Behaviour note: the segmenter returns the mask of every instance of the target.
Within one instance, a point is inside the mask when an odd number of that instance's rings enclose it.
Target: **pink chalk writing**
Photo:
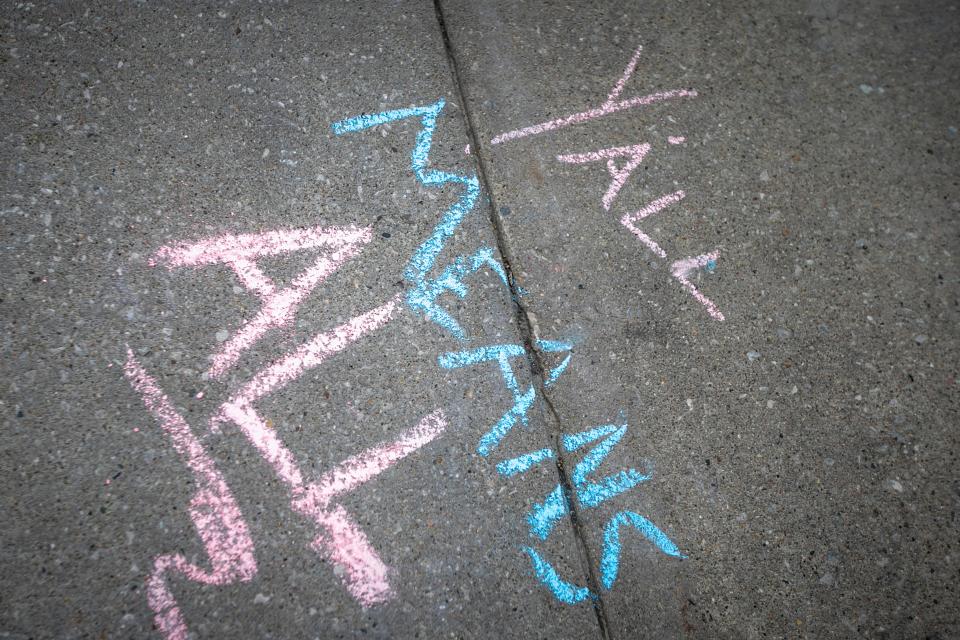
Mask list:
[[[593,162],[603,159],[607,159],[607,169],[611,177],[611,182],[606,192],[601,199],[604,209],[609,210],[613,201],[626,182],[630,175],[641,163],[651,147],[648,143],[604,149],[598,151],[576,154],[557,155],[557,161],[577,164]],[[615,159],[620,157],[628,157],[627,161],[621,169],[616,166]]]
[[[581,112],[575,113],[535,125],[502,133],[492,138],[489,142],[494,145],[584,122],[624,110],[682,97],[696,97],[698,93],[694,90],[670,90],[619,101],[617,100],[634,71],[643,47],[638,47],[631,58],[621,77],[610,92],[607,99],[601,106]]]
[[[499,134],[490,140],[490,144],[500,144],[516,139],[538,134],[591,120],[623,110],[656,103],[679,97],[695,97],[699,94],[694,90],[669,90],[618,102],[610,106],[604,106],[592,109],[524,128]]]
[[[619,100],[622,92],[635,71],[643,48],[639,46],[634,52],[621,76],[615,83],[604,102],[598,107],[527,127],[502,133],[491,139],[491,144],[497,144],[553,130],[604,116],[621,110],[680,97],[697,97],[696,90],[674,90],[655,93],[627,100]],[[557,160],[564,163],[581,164],[604,160],[611,179],[607,189],[601,198],[602,207],[608,211],[631,175],[643,161],[651,149],[651,145],[646,143],[614,147],[591,152],[556,155]],[[623,215],[619,221],[659,258],[667,258],[667,252],[636,224],[643,219],[684,198],[684,191],[679,191],[661,198],[636,211]],[[712,301],[705,297],[688,278],[693,269],[709,266],[710,270],[715,266],[714,254],[675,261],[672,265],[672,274],[707,310],[714,319],[723,320],[724,316]],[[685,136],[667,136],[667,142],[671,145],[680,145],[686,141]],[[618,168],[616,159],[626,157],[624,164]]]
[[[237,426],[291,492],[291,508],[316,523],[318,534],[311,546],[341,568],[344,586],[365,607],[391,599],[390,571],[351,514],[336,499],[382,473],[441,434],[447,426],[443,413],[437,409],[393,442],[374,446],[340,463],[314,483],[307,483],[292,453],[254,407],[256,402],[291,382],[390,321],[400,307],[401,294],[319,335],[265,366],[216,410],[209,424],[215,432],[227,421]],[[243,285],[262,299],[261,310],[214,355],[210,374],[220,377],[269,329],[287,325],[309,292],[372,239],[370,229],[351,227],[317,228],[225,236],[160,248],[149,263],[170,268],[225,264],[233,270]],[[149,379],[130,354],[127,370],[132,383],[143,394],[145,404],[161,421],[202,486],[190,510],[215,569],[207,574],[177,555],[158,558],[148,593],[159,627],[173,640],[184,638],[188,630],[163,577],[173,569],[199,582],[218,584],[251,579],[256,572],[249,533],[228,489],[183,419],[173,410],[155,382]],[[256,263],[260,258],[306,249],[320,249],[320,256],[287,287],[280,290]]]
[[[638,46],[631,57],[620,78],[615,82],[606,99],[600,106],[530,126],[505,132],[493,137],[490,142],[495,145],[581,123],[626,109],[683,97],[696,98],[698,94],[694,89],[678,89],[658,92],[626,100],[620,98],[628,82],[636,70],[643,48]],[[557,160],[564,163],[579,164],[607,160],[606,166],[611,179],[607,189],[601,198],[603,209],[609,210],[634,170],[641,164],[652,147],[649,143],[613,147],[591,152],[556,155]],[[683,191],[677,191],[621,218],[621,223],[658,257],[667,258],[667,253],[662,247],[636,225],[639,221],[684,198]],[[687,277],[698,257],[673,263],[674,268],[673,275],[694,297],[704,305],[713,318],[723,321],[723,316],[712,302],[700,293]],[[667,142],[671,145],[680,145],[686,141],[685,136],[667,136]],[[622,157],[628,158],[621,167],[617,166],[616,159]]]
[[[214,428],[227,420],[237,425],[291,491],[291,508],[315,522],[319,532],[311,546],[343,569],[343,581],[348,591],[365,607],[388,601],[393,595],[389,580],[390,571],[353,517],[335,499],[359,487],[442,434],[447,426],[443,412],[437,409],[392,442],[374,446],[341,462],[314,483],[306,483],[293,455],[252,405],[258,400],[294,380],[370,332],[384,326],[392,317],[401,302],[399,296],[320,335],[263,369],[220,407],[210,422]],[[200,488],[189,510],[214,567],[208,572],[188,563],[181,555],[159,556],[148,586],[148,599],[156,615],[157,625],[170,640],[185,639],[188,629],[165,580],[165,574],[173,570],[203,584],[222,584],[250,580],[256,573],[252,542],[238,507],[214,464],[181,416],[177,413],[154,380],[147,375],[128,348],[127,377],[143,397],[145,405],[156,416],[196,478]]]
[[[262,298],[263,303],[259,312],[228,339],[212,359],[209,375],[217,379],[233,366],[244,352],[272,328],[279,328],[291,322],[295,315],[296,309],[315,287],[359,251],[360,247],[371,240],[371,228],[357,228],[353,226],[272,231],[260,234],[226,235],[198,242],[159,249],[150,261],[150,265],[163,265],[169,269],[224,263],[231,267],[243,285]],[[320,248],[321,252],[313,265],[304,271],[287,287],[278,292],[271,279],[260,270],[255,261],[259,258],[311,248]]]
[[[301,375],[306,371],[319,365],[328,357],[342,350],[364,335],[382,327],[389,322],[399,307],[401,293],[384,304],[357,316],[330,331],[319,334],[309,341],[281,359],[269,365],[248,382],[235,397],[235,401],[251,403],[280,388]]]
[[[341,351],[364,334],[385,324],[396,305],[395,299],[386,305],[361,315],[330,331],[319,335],[292,353],[266,367],[221,406],[220,411],[209,421],[213,430],[218,430],[220,423],[229,420],[237,425],[285,483],[294,488],[303,485],[303,479],[290,451],[283,445],[278,436],[255,412],[251,405],[258,399],[294,380],[307,370],[318,365],[329,356]]]
[[[293,509],[313,521],[319,529],[313,548],[344,569],[343,580],[347,590],[366,608],[389,600],[393,593],[388,581],[388,569],[358,524],[341,505],[331,504],[333,498],[356,487],[384,471],[401,459],[439,436],[447,426],[442,412],[437,411],[424,418],[418,426],[404,434],[395,442],[370,449],[345,461],[334,470],[324,475],[318,483],[305,484],[291,453],[249,404],[227,404],[224,408],[224,415],[238,425],[291,490]]]
[[[602,106],[607,107],[613,106],[623,90],[627,82],[633,73],[639,60],[642,50],[642,46],[638,46],[631,58],[621,77],[617,82],[609,94]]]
[[[403,458],[440,436],[446,428],[445,416],[440,409],[422,419],[418,425],[403,434],[394,442],[373,447],[344,461],[321,477],[318,482],[295,493],[302,496],[294,501],[293,508],[303,515],[313,518],[322,529],[313,545],[318,552],[326,553],[333,562],[345,568],[347,588],[362,605],[369,606],[388,600],[393,594],[388,581],[388,571],[360,528],[341,505],[330,504],[333,499],[354,489],[386,470]]]
[[[446,428],[442,412],[435,412],[391,444],[375,447],[349,459],[314,484],[306,484],[293,455],[253,407],[254,402],[297,378],[329,357],[343,350],[362,336],[386,324],[398,308],[398,296],[385,304],[358,316],[330,331],[320,334],[309,342],[265,368],[226,402],[211,422],[213,426],[227,420],[235,423],[292,492],[292,509],[314,521],[319,531],[313,547],[344,569],[343,579],[349,592],[365,607],[387,601],[392,596],[386,567],[360,527],[341,505],[330,504],[333,498],[360,485],[385,470],[410,453],[436,438]]]
[[[446,427],[445,417],[442,410],[437,410],[422,419],[420,423],[400,436],[396,441],[368,449],[343,461],[335,468],[325,473],[311,490],[307,501],[311,507],[325,507],[335,498],[351,491],[442,434]]]
[[[636,227],[634,223],[638,222],[670,205],[680,201],[686,194],[682,191],[678,191],[674,193],[664,196],[635,212],[626,214],[621,219],[621,223],[634,234],[657,255],[662,258],[666,258],[666,252],[654,241],[645,233]]]
[[[181,553],[158,556],[154,561],[154,568],[147,585],[148,604],[154,612],[157,626],[169,640],[185,640],[188,630],[180,610],[167,582],[167,573],[179,573],[192,581],[204,584],[223,585],[251,580],[257,572],[253,543],[245,522],[229,488],[211,458],[180,414],[176,410],[156,382],[142,367],[128,346],[124,373],[147,407],[170,438],[175,450],[193,474],[198,489],[190,503],[189,512],[211,563],[211,569],[207,570],[190,563]]]
[[[675,261],[671,266],[671,273],[693,296],[697,300],[705,306],[710,316],[719,321],[724,321],[724,316],[712,301],[705,297],[689,279],[690,274],[697,269],[714,265],[719,255],[718,250],[707,254]]]

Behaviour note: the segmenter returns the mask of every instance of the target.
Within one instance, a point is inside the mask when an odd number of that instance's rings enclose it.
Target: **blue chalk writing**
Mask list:
[[[461,185],[464,191],[455,203],[449,207],[429,236],[412,255],[403,273],[405,280],[412,285],[406,296],[407,305],[461,340],[466,340],[466,334],[458,322],[436,302],[438,297],[447,290],[462,298],[468,294],[463,279],[486,265],[494,271],[504,284],[508,284],[507,275],[501,264],[493,257],[493,249],[483,246],[471,256],[460,256],[434,280],[429,276],[439,255],[464,218],[473,208],[480,194],[480,185],[476,175],[459,175],[428,168],[429,156],[437,120],[445,105],[443,98],[431,105],[394,110],[370,115],[361,115],[334,123],[331,128],[336,135],[360,131],[372,127],[407,118],[419,118],[422,126],[411,154],[411,166],[417,180],[426,186],[441,187],[449,183]]]
[[[569,351],[573,349],[573,344],[568,342],[547,340],[538,340],[534,343],[538,349],[547,352],[554,352]],[[555,383],[560,376],[567,368],[571,360],[572,356],[568,354],[564,360],[550,371],[544,382],[544,386],[548,387]]]
[[[602,425],[577,434],[563,435],[562,444],[564,449],[570,452],[603,438],[601,442],[593,447],[575,466],[570,479],[582,508],[593,508],[649,479],[649,476],[640,473],[633,469],[628,469],[604,478],[598,482],[588,482],[588,476],[594,472],[625,435],[628,426]],[[568,510],[564,494],[558,483],[543,503],[535,505],[527,517],[531,534],[541,539],[546,539],[555,524]]]
[[[622,425],[589,451],[575,467],[571,477],[571,480],[574,486],[579,486],[584,484],[588,475],[596,470],[596,469],[618,443],[622,438],[626,431],[626,425]]]
[[[587,444],[611,433],[619,428],[615,425],[611,424],[596,427],[576,434],[564,434],[562,438],[563,448],[568,452],[572,452]]]
[[[536,345],[539,349],[548,352],[570,351],[574,346],[570,343],[562,341],[546,340],[540,339],[536,341]]]
[[[498,463],[497,469],[500,474],[509,477],[525,472],[537,464],[545,460],[554,459],[555,455],[554,451],[549,448],[545,448],[510,459]]]
[[[552,369],[545,381],[543,386],[548,387],[555,383],[558,378],[565,370],[569,364],[572,356],[568,355],[558,366]]]
[[[503,380],[513,396],[514,404],[479,441],[478,452],[485,457],[493,450],[512,428],[518,420],[524,424],[528,424],[527,413],[535,398],[535,390],[531,385],[525,392],[521,392],[517,381],[509,362],[510,358],[516,357],[524,354],[523,346],[516,344],[488,345],[487,346],[465,351],[447,353],[438,357],[438,362],[441,367],[450,369],[474,365],[483,362],[497,360]]]
[[[554,596],[560,601],[567,604],[575,604],[594,595],[585,587],[580,587],[563,580],[549,562],[545,560],[533,549],[529,547],[522,547],[531,559],[537,579],[551,590]]]
[[[498,446],[500,442],[514,426],[518,420],[526,422],[526,413],[532,405],[535,395],[534,387],[530,387],[527,392],[516,399],[514,404],[493,426],[488,432],[481,437],[477,450],[480,455],[486,457]]]
[[[649,478],[633,469],[624,470],[613,476],[608,476],[598,483],[586,483],[587,476],[595,470],[626,433],[627,426],[604,425],[581,433],[563,437],[563,447],[568,451],[573,451],[602,437],[609,435],[605,440],[595,447],[575,466],[571,479],[577,491],[577,497],[583,507],[594,507],[626,491]]]
[[[475,365],[487,361],[498,360],[503,356],[510,358],[523,355],[524,349],[520,344],[502,344],[500,345],[491,345],[470,350],[457,352],[449,352],[438,357],[438,363],[442,368],[451,369]]]
[[[561,438],[562,448],[569,453],[600,440],[574,468],[570,478],[581,508],[593,508],[650,478],[630,468],[608,476],[597,482],[589,482],[588,478],[600,465],[626,433],[627,425],[608,424],[596,427],[574,434],[566,434]],[[601,586],[607,590],[611,589],[618,575],[621,552],[620,528],[624,525],[632,526],[663,553],[680,558],[686,558],[667,535],[644,517],[631,511],[620,511],[607,522],[604,531],[604,542],[601,560]],[[558,521],[569,513],[569,498],[559,482],[541,503],[535,504],[527,516],[531,536],[545,541]],[[529,547],[522,547],[531,558],[537,578],[562,602],[573,604],[591,596],[588,590],[563,581],[550,564]],[[522,467],[524,471],[540,460],[530,460],[531,453],[508,461],[510,468]]]
[[[450,293],[462,300],[470,293],[465,279],[485,268],[490,269],[509,290],[511,283],[493,248],[483,245],[470,255],[457,256],[432,278],[439,256],[480,197],[481,187],[476,175],[461,175],[429,168],[429,155],[438,119],[445,105],[442,98],[432,104],[357,116],[333,123],[332,130],[338,136],[409,118],[419,119],[421,127],[410,155],[411,167],[418,182],[425,186],[441,188],[450,183],[462,190],[457,199],[442,215],[440,220],[410,258],[402,274],[408,285],[406,303],[414,311],[437,325],[459,340],[467,340],[466,333],[457,320],[437,302],[443,293]],[[571,453],[592,444],[591,448],[573,468],[569,490],[558,483],[526,516],[531,536],[545,541],[559,521],[570,513],[573,491],[581,508],[595,508],[650,478],[634,469],[626,469],[594,481],[590,478],[625,435],[627,425],[608,424],[561,436],[561,450]],[[518,344],[499,344],[439,355],[437,364],[446,369],[455,369],[495,361],[505,385],[513,397],[513,404],[479,440],[477,451],[487,457],[518,423],[528,425],[528,413],[536,398],[534,385],[522,391],[511,364],[511,359],[525,355],[525,348]],[[631,511],[620,511],[606,523],[601,561],[601,587],[609,591],[617,579],[622,549],[620,534],[624,525],[632,527],[666,555],[685,558],[667,535],[644,517]],[[521,547],[530,558],[537,579],[561,602],[572,604],[597,597],[590,589],[563,580],[552,564],[531,547]],[[508,478],[522,474],[544,461],[557,459],[555,449],[544,448],[503,460],[495,466],[499,474]],[[533,346],[537,351],[552,353],[573,351],[573,344],[564,341],[536,340]],[[545,388],[555,384],[571,363],[572,354],[568,353],[559,364],[548,371],[544,378]],[[704,266],[709,273],[716,269],[716,259],[710,259]],[[521,287],[514,286],[516,297],[527,294]]]
[[[461,256],[445,269],[437,279],[425,279],[422,283],[422,290],[414,290],[416,303],[423,309],[429,309],[426,314],[460,340],[465,339],[465,335],[458,323],[443,310],[438,307],[432,306],[432,302],[445,291],[450,291],[461,299],[465,298],[468,292],[464,279],[486,265],[497,274],[505,287],[509,288],[507,276],[502,266],[493,256],[493,249],[489,247],[482,247],[470,257]]]
[[[601,580],[603,587],[607,590],[611,589],[618,575],[621,550],[620,533],[620,527],[625,524],[632,526],[636,529],[662,552],[668,555],[680,558],[685,558],[669,537],[644,517],[630,511],[621,511],[611,518],[605,527],[604,536],[604,547],[601,562]]]
[[[389,111],[377,114],[365,114],[333,123],[332,130],[337,135],[361,131],[368,128],[411,117],[423,117],[433,115],[434,121],[439,111],[436,104],[423,107],[413,107]],[[444,106],[440,100],[440,109]]]
[[[438,363],[442,368],[453,369],[496,360],[506,387],[512,394],[514,403],[480,440],[477,450],[482,456],[486,456],[495,449],[518,421],[526,426],[528,422],[527,414],[536,396],[534,387],[530,386],[526,391],[521,391],[509,360],[525,353],[523,346],[516,344],[501,344],[488,346],[457,352],[451,352],[438,356]],[[548,352],[568,351],[572,349],[572,344],[560,341],[538,340],[534,343],[538,349]],[[549,372],[546,384],[552,384],[568,366],[571,357],[569,354],[560,364]]]
[[[644,517],[632,511],[621,511],[614,515],[607,523],[604,530],[604,542],[601,563],[601,586],[606,590],[612,589],[619,572],[619,565],[622,549],[620,537],[620,530],[623,525],[632,526],[663,553],[681,559],[686,558],[666,534]],[[551,564],[530,547],[521,547],[531,559],[537,579],[548,588],[558,600],[567,604],[575,604],[587,598],[596,597],[585,587],[580,587],[563,580]]]
[[[577,486],[577,497],[582,507],[589,508],[594,507],[630,489],[644,481],[649,480],[650,476],[642,474],[633,469],[624,470],[613,476],[609,476],[597,483],[589,483]]]
[[[547,495],[543,503],[535,504],[527,516],[527,521],[529,525],[530,534],[542,540],[547,538],[559,520],[569,513],[567,497],[561,485],[557,484],[553,490]]]

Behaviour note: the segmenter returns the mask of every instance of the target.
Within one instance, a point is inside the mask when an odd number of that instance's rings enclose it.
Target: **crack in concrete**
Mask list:
[[[600,585],[579,515],[579,509],[572,483],[566,471],[560,439],[564,433],[560,417],[546,390],[544,373],[547,369],[541,351],[536,348],[536,341],[539,337],[535,317],[522,300],[516,284],[513,268],[513,260],[503,222],[498,212],[494,193],[487,176],[484,149],[477,134],[472,113],[468,105],[440,0],[433,0],[434,8],[454,86],[461,108],[470,146],[475,156],[478,175],[483,189],[486,193],[489,217],[506,274],[520,336],[523,342],[534,382],[553,423],[557,473],[563,490],[582,565],[589,589],[595,596],[592,600],[601,638],[605,640],[613,640],[600,590]]]

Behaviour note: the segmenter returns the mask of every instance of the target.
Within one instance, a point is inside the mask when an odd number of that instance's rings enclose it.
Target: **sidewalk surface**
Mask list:
[[[0,11],[2,419],[0,638],[947,638],[960,636],[959,386],[960,7],[948,2],[583,2],[435,1],[338,3],[7,3]]]

